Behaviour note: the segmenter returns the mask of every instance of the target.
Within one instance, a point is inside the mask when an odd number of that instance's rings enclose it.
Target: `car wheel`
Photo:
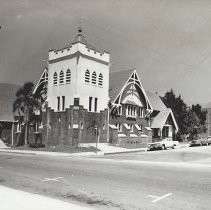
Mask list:
[[[164,144],[162,146],[162,150],[165,150],[166,148]]]

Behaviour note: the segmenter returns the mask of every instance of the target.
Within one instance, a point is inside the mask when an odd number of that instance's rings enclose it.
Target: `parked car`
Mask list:
[[[175,141],[163,139],[163,140],[151,143],[148,144],[148,150],[159,149],[166,150],[164,149],[171,148],[173,149],[180,144],[179,143],[178,141]]]
[[[199,139],[193,140],[190,142],[190,146],[200,146],[207,145],[211,144],[211,137],[210,139],[206,138],[203,138]]]

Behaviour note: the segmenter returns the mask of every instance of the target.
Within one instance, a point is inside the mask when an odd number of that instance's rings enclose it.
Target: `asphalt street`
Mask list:
[[[90,206],[99,209],[192,209],[210,209],[211,203],[211,146],[209,147],[187,148],[174,150],[137,153],[89,157],[59,157],[0,153],[0,184],[6,186],[17,189],[51,197],[86,206]]]

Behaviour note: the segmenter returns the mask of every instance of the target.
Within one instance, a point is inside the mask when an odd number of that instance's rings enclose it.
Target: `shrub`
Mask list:
[[[41,148],[45,147],[45,145],[41,143],[31,143],[30,142],[29,147],[34,148]]]

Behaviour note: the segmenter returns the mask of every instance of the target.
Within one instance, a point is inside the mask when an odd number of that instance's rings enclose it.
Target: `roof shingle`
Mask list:
[[[147,90],[146,89],[146,93],[147,95],[153,110],[162,111],[160,110],[165,110],[166,108],[165,104],[163,103],[160,97],[157,93]]]
[[[127,81],[131,75],[133,73],[134,69],[129,69],[131,70],[127,70],[118,72],[114,72],[109,74],[109,96],[112,102],[113,101],[114,101],[116,97],[117,97],[124,85]]]

